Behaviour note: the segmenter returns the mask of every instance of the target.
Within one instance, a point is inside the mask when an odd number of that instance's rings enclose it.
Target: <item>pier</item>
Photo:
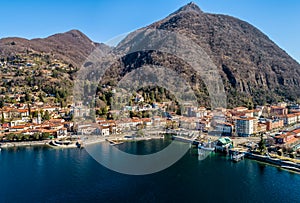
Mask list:
[[[273,158],[269,156],[259,155],[257,154],[247,153],[245,154],[247,158],[252,159],[259,161],[260,161],[271,164],[281,167],[281,168],[291,170],[296,172],[300,172],[300,164],[289,161],[282,160],[277,158]]]

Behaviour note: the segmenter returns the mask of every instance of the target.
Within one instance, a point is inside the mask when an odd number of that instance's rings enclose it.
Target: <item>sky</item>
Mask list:
[[[42,38],[56,33],[65,32],[73,29],[77,29],[81,31],[94,41],[99,42],[105,42],[120,35],[150,24],[167,16],[182,6],[190,2],[192,0],[85,0],[54,0],[48,1],[38,0],[1,0],[0,5],[0,38],[7,37]],[[300,0],[193,0],[204,12],[212,13],[225,14],[239,18],[248,22],[261,30],[277,44],[300,63]]]

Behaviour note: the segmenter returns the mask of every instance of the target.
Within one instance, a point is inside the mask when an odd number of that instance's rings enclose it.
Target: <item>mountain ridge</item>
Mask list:
[[[0,49],[0,56],[9,56],[21,53],[25,53],[27,49],[33,51],[40,52],[48,54],[53,54],[53,56],[65,61],[75,66],[80,67],[84,61],[92,52],[95,48],[106,49],[110,49],[106,44],[94,42],[88,38],[85,34],[78,30],[74,29],[63,33],[59,33],[51,35],[45,38],[35,38],[30,40],[25,38],[15,37],[9,37],[0,39],[0,47],[3,49]]]
[[[299,85],[300,67],[299,63],[277,45],[266,35],[258,29],[245,21],[226,15],[205,13],[200,10],[200,12],[186,12],[188,5],[165,18],[148,26],[143,29],[161,29],[182,34],[188,37],[203,48],[212,59],[218,68],[224,82],[226,91],[229,96],[229,103],[235,103],[239,104],[239,99],[246,100],[250,97],[254,97],[251,102],[258,104],[271,103],[277,100],[287,99],[296,100],[300,93],[298,89]]]
[[[227,15],[206,13],[201,10],[196,4],[191,2],[172,13],[165,18],[138,30],[135,32],[141,32],[146,29],[159,29],[179,33],[188,37],[203,48],[216,65],[223,81],[228,98],[228,103],[234,105],[241,105],[249,103],[259,104],[270,103],[283,99],[296,100],[300,95],[300,90],[298,90],[300,85],[300,64],[277,45],[265,34],[258,29],[247,22]],[[79,67],[96,48],[111,50],[111,48],[101,43],[96,43],[91,40],[84,34],[78,30],[71,30],[67,32],[55,34],[45,38],[38,38],[30,40],[22,38],[6,38],[0,39],[0,56],[4,57],[22,52],[23,53],[28,49],[44,53],[51,53],[53,56]],[[136,68],[143,61],[147,61],[154,64],[160,64],[165,65],[167,61],[163,61],[154,53],[147,53],[134,59],[127,57],[123,61],[126,65],[127,69],[122,68],[122,64],[119,64],[107,77],[111,79],[119,78],[121,72],[131,71],[131,67]],[[181,68],[189,73],[192,69],[175,58],[166,57],[164,59],[173,60],[177,69]],[[201,104],[207,97],[207,92],[200,91],[198,87],[194,90],[200,92],[197,96],[205,99],[198,99]],[[137,40],[129,34],[121,43],[125,48],[129,48],[123,43],[127,40],[128,44]],[[188,77],[192,77],[191,73]],[[206,89],[201,85],[202,89]]]

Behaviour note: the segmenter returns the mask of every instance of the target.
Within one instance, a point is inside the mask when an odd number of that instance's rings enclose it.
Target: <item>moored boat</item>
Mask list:
[[[234,162],[238,162],[242,160],[243,159],[244,159],[245,154],[243,153],[239,153],[231,155],[231,160]]]
[[[198,149],[201,149],[202,150],[211,152],[215,150],[215,147],[213,147],[211,142],[209,141],[206,143],[201,143],[198,145]]]

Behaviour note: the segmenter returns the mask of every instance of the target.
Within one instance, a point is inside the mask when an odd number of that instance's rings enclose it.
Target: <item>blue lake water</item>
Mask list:
[[[154,174],[142,176],[133,176],[120,174],[105,168],[97,162],[83,149],[63,149],[59,150],[43,147],[29,148],[3,149],[0,153],[0,202],[81,202],[85,201],[102,202],[240,202],[300,202],[300,175],[254,161],[246,159],[238,163],[232,163],[224,156],[213,154],[203,161],[198,160],[197,151],[193,149],[189,150],[183,158],[168,169]],[[126,143],[118,147],[125,151],[137,154],[145,154],[157,151],[169,144],[169,140],[152,140]]]

